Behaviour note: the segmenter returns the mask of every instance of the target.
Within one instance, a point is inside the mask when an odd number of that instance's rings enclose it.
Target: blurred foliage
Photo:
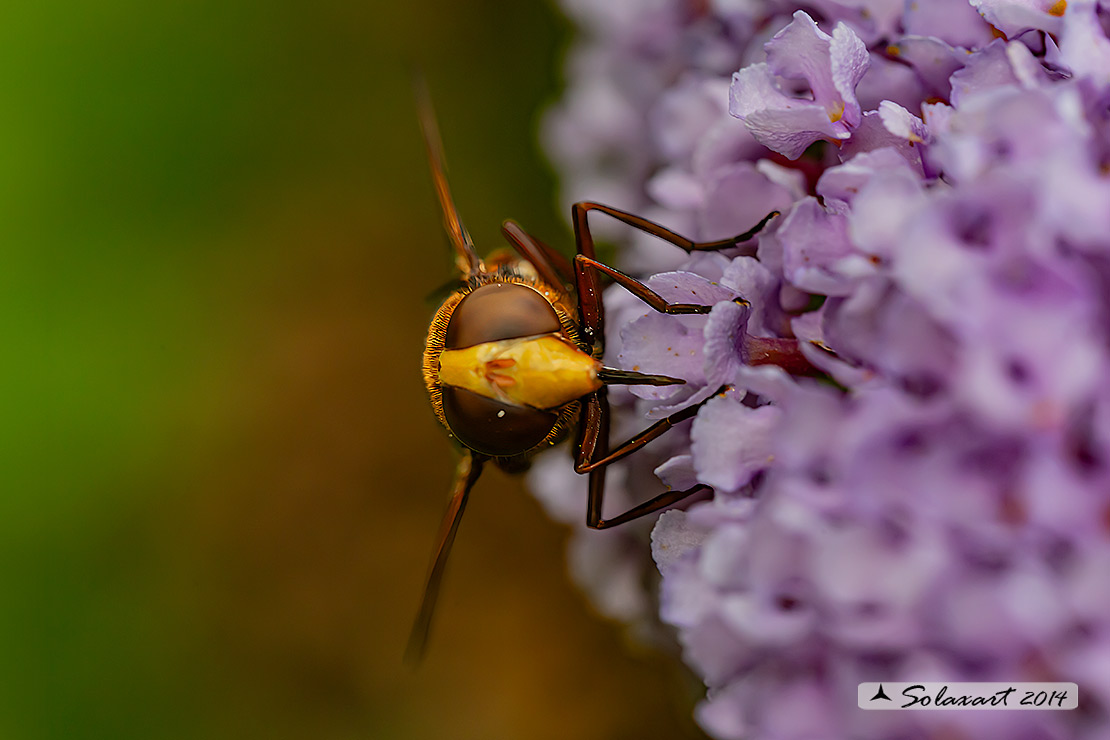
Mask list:
[[[563,573],[562,538],[513,479],[490,474],[472,499],[445,588],[429,660],[415,673],[399,662],[454,464],[449,445],[427,408],[417,368],[430,308],[423,298],[450,277],[450,266],[415,120],[410,77],[414,65],[425,70],[439,113],[459,206],[479,245],[499,244],[499,222],[510,215],[549,241],[567,243],[567,229],[551,201],[552,177],[534,145],[538,111],[558,93],[558,65],[569,27],[548,5],[508,1],[395,3],[210,1],[66,3],[54,1],[6,6],[0,27],[0,330],[5,349],[0,389],[0,738],[604,738],[693,737],[687,684],[658,656],[628,655],[617,630],[590,617]]]

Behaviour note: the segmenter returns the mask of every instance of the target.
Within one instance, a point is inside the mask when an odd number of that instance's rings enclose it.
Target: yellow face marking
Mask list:
[[[537,336],[494,341],[456,350],[444,350],[439,359],[439,380],[444,384],[463,388],[488,398],[512,405],[546,409],[562,406],[600,388],[602,384],[596,376],[602,364],[555,333]]]

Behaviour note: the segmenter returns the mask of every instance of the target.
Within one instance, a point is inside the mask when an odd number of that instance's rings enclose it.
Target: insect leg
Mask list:
[[[711,490],[708,486],[698,485],[683,491],[667,491],[611,519],[602,519],[605,467],[633,452],[664,433],[676,424],[694,416],[701,404],[686,408],[658,422],[610,452],[608,448],[609,406],[604,387],[589,398],[583,408],[576,454],[575,470],[580,473],[590,472],[587,527],[601,529],[616,526],[662,509],[694,493]]]
[[[405,653],[406,662],[416,663],[422,658],[427,641],[431,622],[445,565],[458,529],[470,490],[479,477],[486,457],[466,450],[457,467],[450,501],[437,537],[437,544],[419,612],[414,622]]]
[[[656,512],[680,501],[693,494],[711,491],[710,487],[703,484],[699,484],[687,490],[669,490],[615,517],[605,520],[601,519],[602,485],[596,486],[596,497],[594,482],[596,477],[599,481],[604,473],[603,469],[590,474],[590,500],[587,518],[587,526],[596,529],[604,529],[620,525],[638,518]]]
[[[588,400],[583,411],[580,439],[576,452],[575,471],[582,474],[594,471],[623,458],[661,436],[675,425],[694,417],[706,401],[686,407],[667,417],[658,421],[609,452],[607,436],[600,433],[608,430],[609,407],[607,398],[604,394],[605,389],[601,389]],[[605,418],[605,428],[595,421]],[[724,386],[714,395],[718,395],[726,390],[728,386]]]
[[[640,230],[658,237],[686,251],[710,251],[736,247],[758,234],[771,219],[780,214],[773,210],[751,229],[730,239],[707,242],[695,242],[649,220],[621,210],[593,202],[580,202],[572,205],[572,219],[577,251],[575,263],[575,285],[578,297],[580,318],[584,331],[595,347],[602,347],[604,331],[604,314],[601,302],[601,288],[596,272],[604,272],[657,310],[664,311],[657,305],[667,305],[663,299],[638,281],[596,261],[595,247],[588,223],[588,212],[596,210]],[[678,310],[664,310],[668,313],[707,313],[709,309],[702,307],[696,309],[684,308],[695,304],[676,304],[685,307]],[[745,252],[750,255],[756,254],[753,247]],[[585,269],[587,265],[596,269]]]
[[[658,237],[688,252],[695,251],[713,251],[735,247],[757,235],[772,218],[780,214],[773,210],[751,229],[732,238],[706,242],[695,242],[642,217],[615,208],[592,202],[580,202],[572,205],[572,217],[578,253],[593,258],[595,253],[592,237],[589,230],[587,216],[589,211],[596,210],[640,230]],[[750,256],[755,256],[755,249],[751,248],[745,252]]]
[[[604,264],[589,256],[580,253],[575,256],[574,263],[579,310],[579,316],[583,330],[598,354],[603,350],[604,334],[604,309],[601,297],[601,287],[596,274],[601,273],[606,275],[657,311],[668,314],[708,314],[713,306],[698,304],[670,303],[643,283],[630,276]]]
[[[711,305],[679,303],[670,303],[643,283],[624,273],[587,256],[579,254],[575,258],[576,273],[592,270],[606,275],[657,311],[667,314],[707,314],[713,309]]]
[[[505,220],[502,225],[502,234],[512,245],[516,251],[534,266],[542,279],[549,285],[569,293],[574,288],[571,278],[573,271],[570,262],[566,257],[529,234],[514,220]]]

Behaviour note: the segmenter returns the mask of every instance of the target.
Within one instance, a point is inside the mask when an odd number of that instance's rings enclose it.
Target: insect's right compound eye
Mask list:
[[[457,387],[445,386],[442,390],[444,416],[452,432],[458,440],[471,449],[490,456],[507,457],[524,453],[539,444],[554,428],[558,419],[556,412],[505,404]]]

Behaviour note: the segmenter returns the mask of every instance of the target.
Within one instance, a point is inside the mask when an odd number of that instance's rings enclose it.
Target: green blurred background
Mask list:
[[[415,673],[400,662],[454,465],[450,446],[427,407],[417,368],[431,307],[424,298],[452,275],[413,109],[409,65],[423,67],[438,108],[459,205],[479,245],[499,245],[499,223],[510,215],[553,243],[568,243],[550,172],[534,144],[539,111],[559,94],[559,69],[571,30],[550,5],[516,0],[292,3],[259,0],[70,3],[7,4],[0,16],[0,414],[0,738],[697,738],[688,716],[696,691],[668,660],[628,646],[617,627],[597,620],[564,576],[564,531],[547,521],[516,479],[490,473],[473,496],[448,576],[429,658]]]

